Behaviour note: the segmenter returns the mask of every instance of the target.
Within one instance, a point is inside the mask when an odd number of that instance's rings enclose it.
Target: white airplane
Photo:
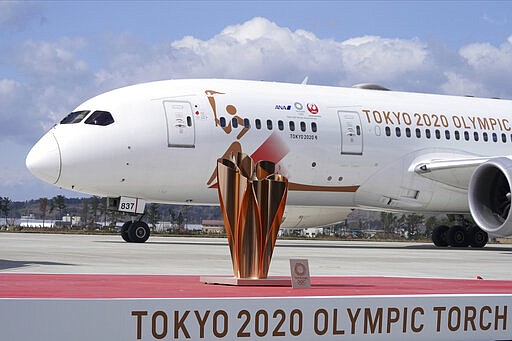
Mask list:
[[[26,159],[26,166],[36,177],[62,188],[112,198],[109,203],[120,211],[142,213],[146,202],[218,205],[215,171],[217,159],[242,151],[255,159],[276,162],[278,171],[289,179],[289,191],[283,226],[300,228],[339,222],[354,208],[396,212],[439,212],[471,215],[480,228],[466,222],[452,226],[438,226],[433,233],[433,242],[439,246],[463,246],[484,247],[489,236],[512,236],[512,218],[510,213],[512,172],[512,101],[506,100],[395,92],[371,84],[347,88],[237,80],[199,79],[160,81],[129,86],[102,94],[83,103],[43,136],[30,151]],[[143,243],[149,236],[149,226],[140,220],[125,223],[122,232],[124,240]]]

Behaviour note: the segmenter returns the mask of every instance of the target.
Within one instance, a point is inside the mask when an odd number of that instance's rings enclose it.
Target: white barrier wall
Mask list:
[[[73,340],[123,340],[357,340],[512,340],[512,294],[506,295],[446,295],[424,296],[296,297],[276,298],[164,299],[0,299],[0,340],[36,340],[40,341]]]

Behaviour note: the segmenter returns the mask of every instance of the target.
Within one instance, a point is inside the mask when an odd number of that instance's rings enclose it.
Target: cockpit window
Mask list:
[[[95,111],[89,116],[85,122],[85,124],[98,125],[102,126],[106,126],[113,123],[114,121],[113,117],[112,116],[109,112],[103,111]]]
[[[60,122],[60,124],[72,124],[81,122],[89,113],[91,111],[87,110],[82,110],[84,111],[79,111],[73,112],[69,114],[63,119]]]

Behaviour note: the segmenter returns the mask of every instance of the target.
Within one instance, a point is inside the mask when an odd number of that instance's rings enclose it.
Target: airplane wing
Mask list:
[[[486,157],[484,158],[465,158],[443,159],[434,159],[427,161],[422,161],[412,165],[414,172],[429,179],[448,185],[462,189],[467,190],[471,176],[474,172],[475,168],[491,159],[492,158]]]

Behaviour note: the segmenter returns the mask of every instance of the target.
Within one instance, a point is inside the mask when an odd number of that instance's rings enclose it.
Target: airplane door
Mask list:
[[[167,125],[168,147],[195,148],[195,135],[194,118],[192,112],[192,108],[190,102],[178,101],[163,101]]]
[[[362,129],[360,117],[358,113],[354,111],[338,111],[338,116],[340,124],[341,138],[341,154],[362,155],[363,149],[363,142]]]

